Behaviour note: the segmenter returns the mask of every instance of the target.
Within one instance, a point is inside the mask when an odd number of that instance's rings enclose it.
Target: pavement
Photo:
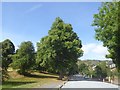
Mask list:
[[[48,87],[48,89],[53,88],[59,88],[67,81],[55,80],[53,81],[52,81],[49,83],[43,84],[43,85],[36,88],[45,88],[47,89]]]

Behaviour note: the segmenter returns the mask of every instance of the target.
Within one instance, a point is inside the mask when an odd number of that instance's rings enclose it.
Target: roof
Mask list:
[[[108,61],[107,64],[110,65],[115,64],[111,61]]]

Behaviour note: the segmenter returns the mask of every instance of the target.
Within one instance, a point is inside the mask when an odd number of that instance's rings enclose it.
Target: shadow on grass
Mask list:
[[[57,80],[57,77],[53,76],[48,76],[42,75],[30,74],[28,74],[24,75],[28,77],[39,78],[56,78]]]
[[[37,83],[33,81],[28,82],[24,81],[6,81],[2,83],[3,88],[7,88],[11,87],[9,88],[21,85],[29,84],[33,83]]]

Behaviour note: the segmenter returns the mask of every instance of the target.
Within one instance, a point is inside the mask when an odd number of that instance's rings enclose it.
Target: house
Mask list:
[[[93,65],[92,68],[92,70],[95,70],[96,66],[97,65]]]
[[[106,66],[110,68],[111,69],[112,69],[116,68],[115,64],[111,61],[107,61],[106,64]]]

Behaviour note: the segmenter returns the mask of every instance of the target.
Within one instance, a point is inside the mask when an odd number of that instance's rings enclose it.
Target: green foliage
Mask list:
[[[119,78],[120,76],[120,72],[119,74],[118,70],[114,69],[116,70],[114,70],[111,72],[111,76],[115,76]]]
[[[82,44],[81,46],[81,41],[79,39],[77,35],[73,30],[71,24],[67,24],[63,22],[63,20],[58,17],[57,19],[56,17],[56,19],[48,33],[48,36],[43,37],[39,43],[37,43],[37,64],[42,67],[44,67],[50,69],[55,69],[59,71],[59,73],[65,73],[66,70],[72,65],[76,62],[77,62],[77,58],[81,57],[83,53],[82,49],[81,51]]]
[[[0,43],[1,45],[0,46],[2,46],[2,48],[0,48],[0,50],[2,54],[1,53],[2,63],[2,69],[3,69],[7,70],[8,66],[12,61],[11,55],[14,54],[15,50],[15,47],[13,43],[8,39],[4,40],[4,41]]]
[[[104,77],[103,76],[102,72],[103,73],[101,66],[100,68],[100,66],[96,66],[95,71],[95,77],[100,78]]]
[[[78,66],[79,72],[83,75],[89,75],[89,71],[88,66],[84,63],[80,63]]]
[[[9,65],[12,61],[11,55],[13,55],[15,50],[15,47],[13,43],[8,39],[7,39],[2,42],[0,42],[0,48],[1,46],[0,51],[1,55],[0,56],[0,63],[2,63],[2,65],[0,66],[2,69],[2,81],[6,80],[7,78],[8,80],[8,76],[9,77],[7,73],[7,69]]]
[[[95,77],[103,79],[101,78],[105,78],[110,75],[110,69],[106,66],[106,62],[101,62],[100,64],[99,62],[99,66],[98,64],[95,69],[95,74],[94,72],[95,76]]]
[[[26,42],[22,42],[18,50],[17,49],[17,53],[14,55],[13,56],[13,60],[14,60],[12,64],[13,68],[15,68],[19,69],[19,73],[25,75],[23,74],[27,74],[26,73],[35,63],[35,57],[34,59],[35,55],[35,52],[34,47],[32,43],[33,42],[28,41]]]
[[[102,41],[104,46],[107,47],[110,54],[105,56],[112,59],[113,59],[113,60],[116,65],[119,71],[120,69],[120,40],[119,42],[120,38],[120,2],[106,2],[108,3],[103,3],[101,7],[100,9],[99,7],[99,13],[94,15],[94,21],[92,25],[97,27],[96,28],[95,30],[96,32],[96,39]]]
[[[68,75],[73,75],[79,73],[78,66],[76,63],[72,65],[71,64],[71,68],[70,66],[67,71],[68,71]]]

